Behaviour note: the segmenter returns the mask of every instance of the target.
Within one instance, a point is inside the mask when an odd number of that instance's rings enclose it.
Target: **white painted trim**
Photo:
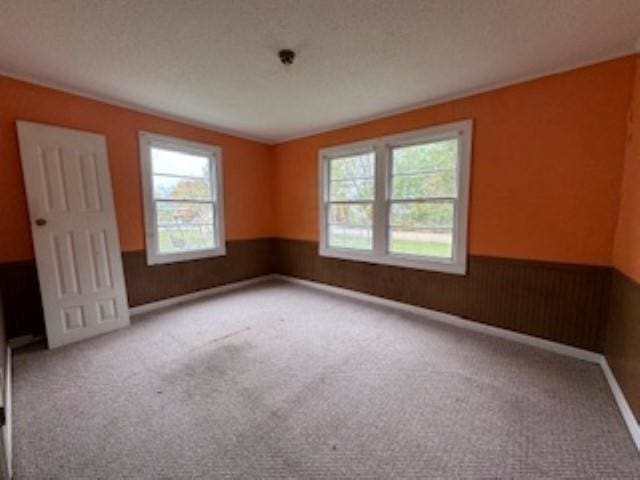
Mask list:
[[[148,265],[172,263],[219,256],[224,256],[226,252],[224,213],[223,157],[222,150],[219,146],[199,143],[144,131],[139,131],[139,152],[141,167],[141,172],[145,234],[146,259]],[[151,157],[150,150],[154,146],[207,157],[209,161],[210,184],[215,195],[209,200],[214,210],[214,239],[217,244],[216,248],[166,254],[159,254],[157,250],[158,244],[156,218],[156,207],[153,195]]]
[[[548,69],[535,74],[516,77],[507,80],[494,82],[478,87],[463,90],[426,101],[409,104],[398,108],[385,110],[380,112],[339,122],[335,122],[319,128],[311,128],[290,136],[264,137],[241,132],[234,129],[229,129],[210,123],[196,120],[138,104],[134,102],[116,99],[109,96],[95,92],[91,92],[75,87],[48,80],[39,79],[32,75],[19,73],[0,69],[0,75],[6,77],[103,103],[136,112],[161,118],[186,125],[210,131],[214,133],[243,139],[267,145],[276,145],[337,130],[354,126],[456,100],[462,99],[519,84],[613,60],[640,52],[640,37],[635,45],[612,54],[598,56],[588,61],[576,62],[563,67]]]
[[[42,340],[44,338],[41,336],[36,336],[29,334],[18,337],[15,337],[8,340],[8,345],[14,350],[37,342]]]
[[[129,310],[131,316],[145,314],[160,309],[180,304],[207,297],[212,296],[264,282],[274,277],[269,274],[258,277],[248,279],[223,285],[169,298],[132,307]]]
[[[13,477],[12,454],[13,451],[12,446],[12,348],[7,345],[7,355],[4,376],[5,381],[4,390],[5,394],[4,399],[5,403],[5,424],[2,428],[5,460],[7,478],[10,479]]]
[[[405,311],[414,314],[426,317],[433,320],[469,330],[521,343],[600,365],[601,354],[552,341],[496,327],[465,319],[455,315],[384,298],[347,289],[328,285],[316,282],[283,275],[275,275],[273,277],[289,282],[336,294],[379,305]]]
[[[600,56],[588,61],[573,63],[565,67],[548,69],[536,74],[522,76],[502,81],[493,82],[479,87],[462,90],[449,95],[445,95],[429,100],[410,104],[394,109],[385,110],[374,114],[353,118],[342,122],[338,122],[316,129],[308,129],[298,134],[272,139],[267,142],[272,145],[277,145],[347,128],[353,127],[394,116],[475,96],[504,88],[521,84],[551,76],[564,73],[632,55],[640,51],[640,38],[638,44],[629,48],[625,48],[614,54]]]
[[[433,271],[464,275],[467,267],[467,239],[473,122],[472,120],[464,120],[416,130],[373,138],[359,142],[323,148],[318,151],[319,191],[319,256],[330,257]],[[454,212],[452,258],[425,257],[416,255],[392,253],[389,249],[389,212],[393,201],[391,195],[391,164],[392,150],[398,147],[457,139],[458,151],[456,178],[458,189],[457,195],[447,199],[453,202]],[[329,193],[330,174],[329,163],[333,159],[361,153],[373,152],[375,157],[375,185],[373,201],[367,202],[373,205],[373,243],[371,251],[332,247],[328,245],[327,215],[330,206]]]
[[[604,355],[594,352],[523,334],[463,319],[458,316],[379,297],[339,287],[327,285],[321,283],[278,274],[270,274],[258,277],[170,298],[130,308],[130,316],[145,314],[152,311],[219,294],[276,279],[343,296],[371,303],[401,310],[443,323],[539,348],[562,355],[597,364],[601,367],[628,430],[636,446],[640,452],[640,426],[634,416],[612,372]],[[10,396],[11,390],[11,347],[16,348],[36,341],[29,335],[12,339],[8,348],[7,371],[5,376],[7,396],[7,427],[11,426]]]
[[[629,432],[638,450],[640,451],[640,426],[634,416],[603,354],[520,333],[467,320],[458,316],[371,295],[339,287],[324,284],[317,282],[279,274],[275,274],[271,277],[281,280],[319,290],[379,305],[397,309],[425,317],[432,320],[465,329],[535,347],[561,355],[600,365]]]
[[[604,355],[602,355],[600,363],[603,373],[609,385],[620,412],[632,438],[638,450],[640,451],[640,426],[631,409]]]
[[[119,100],[112,97],[94,92],[89,92],[85,90],[52,81],[38,79],[31,75],[17,73],[6,70],[0,69],[0,75],[9,78],[65,93],[131,111],[163,119],[212,132],[212,133],[246,140],[262,144],[271,145],[276,143],[273,139],[257,136],[248,135],[233,129],[228,129],[211,123],[199,121],[165,111],[143,106],[134,102]]]

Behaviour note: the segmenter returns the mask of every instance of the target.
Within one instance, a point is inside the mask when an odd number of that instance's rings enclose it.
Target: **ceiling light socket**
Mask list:
[[[287,49],[283,49],[278,52],[279,57],[283,65],[291,65],[293,62],[295,57],[295,53],[293,50]]]

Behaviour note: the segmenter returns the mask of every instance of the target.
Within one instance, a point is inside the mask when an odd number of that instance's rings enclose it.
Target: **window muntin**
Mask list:
[[[171,262],[224,254],[222,211],[220,199],[220,167],[221,157],[219,148],[151,134],[141,133],[141,157],[143,169],[145,189],[145,219],[147,243],[147,257],[150,264]]]
[[[471,143],[471,121],[463,121],[422,130],[324,149],[319,152],[321,184],[321,229],[320,255],[456,273],[464,273],[466,269],[467,216]],[[332,162],[339,160],[343,163],[362,154],[367,151],[370,159],[367,170],[351,165],[351,175],[343,175],[344,166],[332,169]],[[354,227],[362,228],[356,236]]]

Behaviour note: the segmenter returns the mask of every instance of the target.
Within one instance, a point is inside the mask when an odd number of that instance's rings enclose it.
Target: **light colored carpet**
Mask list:
[[[378,478],[481,479],[640,478],[640,458],[626,430],[604,378],[597,366],[521,345],[446,326],[405,313],[275,281],[140,317],[128,329],[53,351],[33,349],[15,354],[14,420],[15,430],[15,470],[17,479],[339,479]]]

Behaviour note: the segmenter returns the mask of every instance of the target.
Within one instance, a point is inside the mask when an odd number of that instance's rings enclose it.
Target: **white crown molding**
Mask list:
[[[508,80],[492,83],[479,87],[461,91],[423,102],[416,103],[395,109],[387,110],[382,112],[337,123],[318,129],[310,129],[298,134],[277,140],[271,144],[281,144],[345,128],[352,127],[393,116],[414,111],[452,101],[458,100],[531,81],[540,79],[549,76],[564,73],[631,55],[640,51],[640,38],[636,45],[622,50],[614,54],[606,55],[588,61],[575,63],[565,67],[546,70],[540,73],[514,78]]]
[[[309,129],[295,135],[271,138],[258,136],[177,115],[164,111],[158,110],[93,92],[86,91],[66,85],[36,78],[32,76],[0,69],[0,75],[10,78],[59,91],[136,112],[154,116],[186,125],[267,145],[276,145],[345,128],[351,127],[392,116],[402,114],[452,101],[458,100],[554,75],[612,60],[640,52],[640,39],[630,48],[626,48],[614,54],[604,55],[588,61],[575,63],[568,66],[548,70],[535,74],[493,83],[443,96],[434,99],[384,111],[374,114],[331,124],[317,129]]]
[[[163,111],[150,108],[131,102],[116,99],[109,96],[87,91],[58,83],[39,79],[29,75],[26,75],[4,70],[0,68],[0,75],[5,77],[58,91],[113,106],[179,123],[185,125],[202,129],[215,133],[239,138],[266,145],[271,145],[274,143],[269,139],[250,135],[231,129],[226,128]]]

